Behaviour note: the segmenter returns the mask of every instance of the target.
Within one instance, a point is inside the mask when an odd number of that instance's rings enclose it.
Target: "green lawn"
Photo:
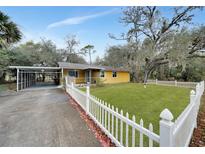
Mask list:
[[[189,94],[191,89],[168,86],[152,85],[147,85],[147,88],[143,88],[143,84],[129,83],[124,84],[117,84],[107,85],[103,87],[91,87],[91,94],[113,105],[119,109],[123,109],[124,113],[128,112],[131,118],[132,115],[136,115],[136,121],[138,124],[141,118],[144,120],[144,124],[147,129],[150,122],[154,125],[154,132],[158,134],[159,132],[159,119],[160,121],[159,115],[163,109],[168,108],[172,112],[175,119],[177,118],[187,105],[189,102]]]
[[[0,92],[11,90],[15,90],[16,88],[16,84],[14,83],[7,83],[3,84],[0,84]]]
[[[0,84],[0,92],[5,91],[7,89],[5,85],[4,84]]]

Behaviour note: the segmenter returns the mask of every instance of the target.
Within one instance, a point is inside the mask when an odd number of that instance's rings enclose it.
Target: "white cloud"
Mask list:
[[[48,29],[62,26],[69,25],[73,25],[80,24],[90,19],[91,19],[103,16],[114,13],[114,11],[115,13],[117,9],[113,9],[111,10],[102,12],[86,16],[83,16],[68,18],[61,21],[56,22],[48,25],[47,28]]]
[[[18,43],[17,44],[17,45],[27,43],[25,42],[32,41],[36,43],[41,41],[41,38],[48,39],[46,40],[51,40],[56,46],[58,48],[65,48],[65,46],[63,38],[58,37],[54,35],[50,34],[46,32],[40,31],[42,32],[35,31],[28,29],[22,28],[21,30],[23,34],[23,36],[20,42]]]

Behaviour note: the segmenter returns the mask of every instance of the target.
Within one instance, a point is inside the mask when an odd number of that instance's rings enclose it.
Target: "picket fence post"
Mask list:
[[[89,111],[89,107],[90,101],[89,103],[90,91],[90,86],[89,81],[86,86],[86,112],[88,115]]]
[[[65,89],[68,94],[67,84],[68,86],[68,77],[65,77]]]
[[[190,103],[192,103],[196,100],[195,99],[196,94],[194,90],[191,90],[190,95]]]
[[[177,80],[175,80],[175,86],[177,86]]]
[[[158,84],[158,79],[156,79],[156,84]]]
[[[68,78],[66,75],[65,80],[66,86],[68,84],[68,80],[67,82]]]
[[[164,109],[161,113],[160,116],[161,120],[160,121],[160,147],[172,147],[173,145],[173,133],[174,123],[172,121],[174,118],[172,114],[168,109]]]
[[[193,121],[194,125],[195,129],[197,126],[197,112],[198,114],[197,109],[197,103],[195,102],[196,98],[196,94],[194,90],[191,90],[190,95],[190,103],[194,103],[194,118],[193,116],[194,123]]]

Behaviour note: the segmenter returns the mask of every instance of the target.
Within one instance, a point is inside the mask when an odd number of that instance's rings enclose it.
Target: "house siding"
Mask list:
[[[130,76],[129,72],[117,72],[117,77],[112,77],[112,71],[105,71],[105,77],[101,77],[100,79],[106,84],[119,83],[125,83],[130,82]],[[79,77],[75,79],[76,84],[85,83],[85,71],[83,70],[77,70],[79,73]],[[93,80],[97,80],[98,77],[99,79],[100,71],[98,70],[92,70],[92,78]],[[68,76],[68,69],[63,69],[63,80],[64,78],[64,77]],[[63,84],[64,83],[61,79],[61,83]]]
[[[85,74],[83,70],[75,70],[79,72],[79,74],[78,78],[75,79],[75,81],[77,84],[82,83],[86,82],[85,81]],[[63,69],[63,75],[64,77],[68,76],[68,73],[69,69]]]
[[[93,71],[92,72],[92,77],[95,78],[99,78],[100,73],[99,70],[95,70]]]
[[[100,78],[104,81],[104,83],[112,84],[110,83],[125,83],[130,82],[130,76],[129,72],[117,72],[117,77],[112,77],[112,71],[105,71],[105,77]]]
[[[85,74],[83,70],[75,70],[79,72],[79,74],[78,78],[75,79],[75,81],[77,84],[82,83],[86,82],[85,81]]]

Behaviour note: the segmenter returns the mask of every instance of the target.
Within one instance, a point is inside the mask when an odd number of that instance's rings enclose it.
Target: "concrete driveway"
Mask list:
[[[46,90],[39,90],[24,92],[20,92],[13,95],[0,97],[0,146],[53,146],[81,146],[85,147],[90,146],[100,146],[100,143],[96,139],[94,135],[88,128],[86,124],[80,117],[77,111],[69,104],[67,96],[64,93],[62,89],[48,89]]]

